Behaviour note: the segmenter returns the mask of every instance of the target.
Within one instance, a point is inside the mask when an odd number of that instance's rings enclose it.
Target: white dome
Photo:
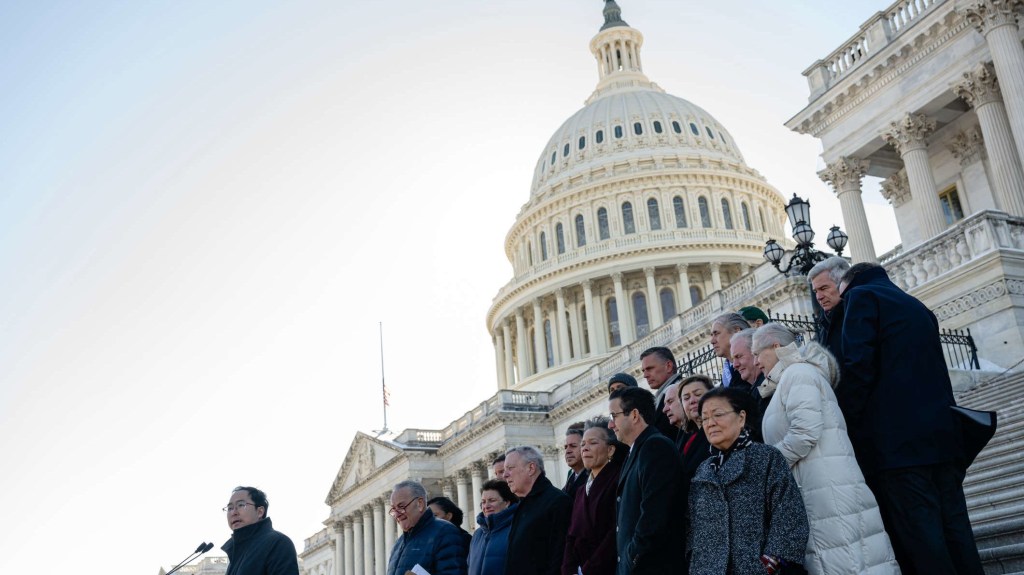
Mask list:
[[[579,173],[585,173],[597,166],[631,157],[674,156],[693,155],[720,159],[745,165],[741,154],[727,130],[705,110],[687,100],[665,93],[653,85],[649,88],[636,88],[604,94],[589,103],[566,120],[550,139],[536,164],[531,195],[539,195],[552,186]]]

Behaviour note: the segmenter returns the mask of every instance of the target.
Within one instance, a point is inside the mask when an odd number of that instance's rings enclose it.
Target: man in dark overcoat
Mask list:
[[[903,573],[983,574],[968,515],[963,490],[964,469],[956,464],[963,449],[960,425],[950,407],[956,405],[939,338],[937,318],[924,304],[892,283],[881,266],[863,263],[853,266],[841,279],[840,289],[845,305],[842,333],[842,376],[836,392],[858,460],[868,484],[876,496],[885,526]]]
[[[545,476],[542,454],[535,448],[528,445],[511,449],[506,453],[504,479],[513,493],[521,499],[509,531],[505,573],[520,575],[558,575],[564,554],[564,547],[572,510],[572,500]]]
[[[675,574],[680,572],[681,559],[678,545],[684,502],[679,494],[682,477],[681,463],[672,440],[653,428],[655,417],[654,397],[643,388],[626,388],[611,394],[609,404],[611,421],[610,425],[620,442],[631,447],[620,474],[617,489],[617,575],[632,575]]]

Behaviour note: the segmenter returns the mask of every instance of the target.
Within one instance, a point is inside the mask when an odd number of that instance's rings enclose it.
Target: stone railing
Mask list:
[[[860,30],[829,55],[811,65],[803,74],[807,78],[812,100],[826,91],[839,80],[890,43],[912,25],[920,21],[934,6],[944,3],[948,0],[898,0],[883,11],[877,13],[860,26]]]
[[[1024,218],[1010,216],[1001,212],[983,211],[964,219],[955,226],[926,242],[892,258],[883,264],[893,282],[906,291],[912,291],[948,273],[953,272],[991,252],[1003,249],[1024,250]]]
[[[323,529],[311,537],[304,539],[304,551],[308,551],[318,547],[330,541],[330,538],[327,529]]]
[[[443,430],[437,431],[416,430],[421,434],[433,434],[432,437],[436,436],[436,442],[440,443],[448,440],[468,430],[476,423],[493,414],[503,411],[528,411],[544,412],[551,406],[550,392],[531,392],[507,390],[502,390],[461,417],[450,424]]]

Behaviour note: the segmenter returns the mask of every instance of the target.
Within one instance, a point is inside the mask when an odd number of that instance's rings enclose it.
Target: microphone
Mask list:
[[[166,575],[171,575],[179,570],[187,564],[213,548],[215,544],[211,543],[202,542],[189,556],[166,573]]]

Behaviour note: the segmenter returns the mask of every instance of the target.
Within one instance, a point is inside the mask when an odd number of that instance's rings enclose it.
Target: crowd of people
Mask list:
[[[447,498],[428,499],[424,486],[409,480],[394,486],[390,513],[402,530],[388,562],[387,575],[405,575],[417,565],[432,575],[700,575],[809,574],[813,575],[983,574],[968,516],[962,485],[966,470],[962,432],[951,408],[955,403],[939,340],[937,319],[923,304],[894,285],[880,266],[831,258],[816,265],[807,276],[822,311],[815,339],[802,337],[753,307],[715,317],[709,334],[713,350],[725,361],[721,379],[679,372],[671,350],[659,346],[641,355],[641,371],[651,392],[626,373],[615,374],[608,381],[608,414],[568,426],[564,441],[564,459],[570,470],[560,489],[548,478],[541,452],[533,446],[515,446],[493,462],[496,479],[483,483],[473,536],[461,529],[462,511]],[[245,510],[233,495],[229,520]]]

